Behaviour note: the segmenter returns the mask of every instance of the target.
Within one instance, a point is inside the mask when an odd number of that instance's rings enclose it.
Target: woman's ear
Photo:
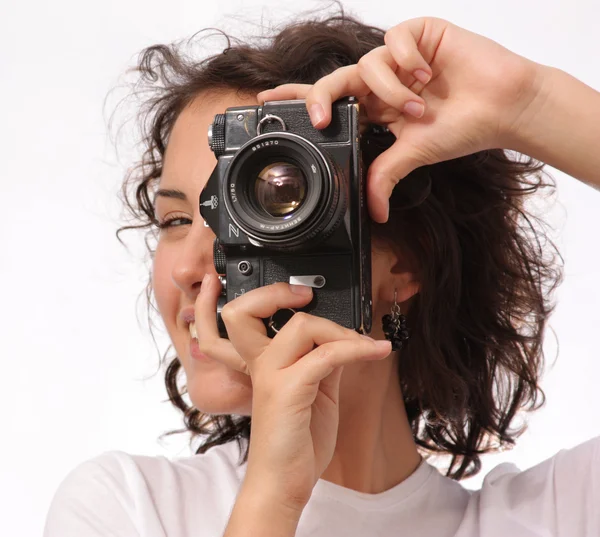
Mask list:
[[[389,287],[392,287],[389,291],[390,300],[393,304],[394,296],[394,289],[396,289],[396,299],[398,303],[405,302],[410,299],[420,291],[420,283],[417,279],[416,268],[414,264],[409,259],[404,257],[400,258],[396,257],[396,262],[390,272],[390,280]]]
[[[394,290],[396,290],[396,299],[398,303],[404,302],[410,299],[420,291],[420,284],[417,278],[416,266],[413,260],[407,255],[402,255],[389,245],[385,243],[378,243],[372,259],[374,272],[378,275],[378,280],[377,297],[379,301],[390,304],[394,302]]]
[[[398,303],[406,302],[419,292],[420,286],[418,282],[414,278],[414,274],[406,272],[392,278],[391,290],[389,290],[390,302],[394,302],[394,288],[396,291],[396,299]]]

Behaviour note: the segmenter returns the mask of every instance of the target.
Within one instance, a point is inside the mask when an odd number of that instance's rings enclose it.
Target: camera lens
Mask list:
[[[278,161],[268,165],[259,172],[255,182],[254,195],[259,207],[269,215],[275,217],[282,217],[290,215],[297,211],[305,200],[308,187],[307,180],[301,169],[293,163]]]
[[[304,137],[288,132],[274,132],[260,135],[243,145],[232,159],[223,178],[222,193],[225,207],[235,225],[259,244],[280,248],[301,248],[310,241],[323,240],[338,226],[345,209],[344,183],[329,156]]]

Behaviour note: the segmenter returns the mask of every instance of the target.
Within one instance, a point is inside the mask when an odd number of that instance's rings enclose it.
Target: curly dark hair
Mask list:
[[[412,331],[410,344],[402,353],[397,372],[415,441],[425,453],[449,454],[452,458],[445,475],[457,480],[477,474],[481,468],[480,454],[512,447],[527,424],[514,425],[518,411],[538,409],[546,399],[538,382],[544,366],[543,339],[548,318],[555,305],[549,300],[562,279],[562,258],[546,232],[547,225],[525,208],[525,199],[543,188],[553,194],[556,182],[543,171],[544,164],[505,149],[492,149],[415,170],[420,180],[403,179],[396,187],[388,223],[371,223],[373,236],[417,259],[420,288],[407,315]],[[116,232],[132,229],[146,229],[145,244],[152,258],[157,223],[151,200],[153,191],[160,177],[169,134],[181,110],[202,91],[233,91],[250,95],[286,83],[312,83],[340,67],[355,63],[372,49],[384,45],[385,30],[359,22],[338,4],[339,12],[332,15],[301,17],[246,42],[217,30],[227,41],[226,49],[201,61],[185,52],[192,40],[144,48],[134,69],[137,89],[151,92],[139,111],[144,151],[139,162],[127,172],[120,195],[131,221]],[[206,436],[195,453],[235,440],[246,447],[243,462],[247,460],[252,418],[245,416],[205,414],[184,402],[187,386],[179,386],[180,360],[174,355],[166,367],[165,382],[169,400],[182,411],[185,428],[167,433],[191,432],[191,440]],[[367,165],[387,146],[363,154]],[[152,303],[151,279],[145,289],[148,306]],[[161,358],[165,365],[171,345]]]

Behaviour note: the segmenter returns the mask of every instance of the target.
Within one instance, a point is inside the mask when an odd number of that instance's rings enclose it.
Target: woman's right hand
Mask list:
[[[343,366],[347,364],[382,359],[391,353],[390,341],[377,342],[327,319],[297,312],[272,339],[268,337],[263,320],[282,308],[302,308],[312,300],[312,289],[305,287],[309,294],[294,292],[299,290],[286,283],[277,283],[252,290],[229,302],[222,308],[221,315],[227,329],[229,340],[219,337],[215,313],[221,285],[215,275],[205,278],[195,304],[196,327],[201,351],[235,369],[251,375],[253,391],[251,435],[245,484],[249,481],[283,507],[301,512],[309,500],[315,485],[331,461],[337,440],[339,413],[339,387]]]

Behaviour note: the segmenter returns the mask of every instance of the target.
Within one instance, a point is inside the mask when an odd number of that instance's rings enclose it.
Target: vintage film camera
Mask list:
[[[208,133],[208,142],[218,161],[200,197],[200,214],[217,237],[214,243],[214,264],[224,287],[216,309],[220,336],[227,337],[220,313],[225,303],[255,288],[277,282],[299,283],[313,287],[313,300],[301,310],[363,333],[370,332],[372,323],[371,264],[371,237],[365,194],[366,171],[363,166],[360,150],[361,138],[358,99],[348,96],[333,103],[331,124],[320,130],[312,127],[304,100],[272,101],[260,106],[229,107],[224,114],[216,115]],[[264,322],[275,334],[295,312],[291,310],[281,310]]]

